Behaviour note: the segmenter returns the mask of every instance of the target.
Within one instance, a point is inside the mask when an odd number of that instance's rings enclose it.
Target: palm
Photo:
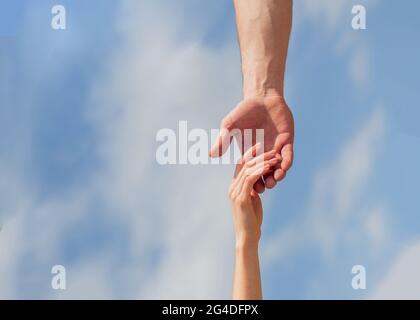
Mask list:
[[[294,123],[293,116],[289,108],[283,98],[276,96],[272,97],[247,99],[243,101],[225,118],[224,123],[228,130],[239,129],[243,135],[245,129],[252,129],[253,133],[253,137],[255,137],[254,133],[256,129],[264,129],[264,151],[268,151],[274,149],[278,151],[282,158],[281,163],[276,167],[274,172],[265,177],[265,185],[270,188],[274,187],[275,183],[283,179],[287,170],[291,167],[293,159]]]

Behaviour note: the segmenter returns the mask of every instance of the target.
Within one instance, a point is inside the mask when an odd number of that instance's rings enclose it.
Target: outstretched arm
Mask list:
[[[244,98],[259,96],[276,95],[283,96],[284,78],[285,66],[292,20],[292,0],[234,0],[236,15],[238,35],[239,39],[241,54],[243,79],[243,88]]]
[[[264,182],[260,177],[253,188],[260,193],[264,191],[264,187],[273,188],[277,182],[283,179],[292,165],[293,159],[294,127],[293,116],[283,96],[284,76],[287,51],[292,19],[292,0],[234,0],[241,54],[243,78],[243,90],[244,98],[221,122],[221,133],[210,151],[212,157],[219,157],[228,149],[232,136],[228,134],[239,128],[241,133],[250,128],[254,132],[258,129],[264,129],[264,151],[276,150],[281,156],[282,160],[274,169],[264,175]]]
[[[233,299],[257,300],[262,299],[262,294],[259,263],[258,252],[258,247],[261,231],[260,231],[262,220],[262,207],[261,200],[258,194],[253,190],[253,186],[260,176],[268,172],[270,168],[277,164],[279,160],[274,152],[264,153],[255,158],[257,145],[248,151],[244,156],[243,160],[237,165],[235,176],[229,190],[229,195],[232,205],[235,229],[236,246],[234,279],[233,290]]]

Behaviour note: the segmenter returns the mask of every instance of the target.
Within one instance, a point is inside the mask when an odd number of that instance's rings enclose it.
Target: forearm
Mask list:
[[[236,248],[234,280],[233,289],[233,299],[238,300],[258,300],[262,299],[262,294],[259,263],[258,252],[258,241],[257,243],[247,244],[237,244]]]
[[[236,15],[238,35],[240,44],[243,79],[243,87],[244,97],[275,95],[283,96],[285,66],[292,20],[292,0],[234,0]]]

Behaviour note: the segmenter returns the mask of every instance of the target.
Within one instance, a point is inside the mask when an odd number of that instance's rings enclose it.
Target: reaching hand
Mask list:
[[[281,161],[271,170],[264,174],[264,181],[260,178],[256,180],[254,188],[259,193],[264,192],[264,182],[267,188],[273,188],[276,184],[276,182],[282,180],[292,165],[293,159],[294,125],[293,116],[283,97],[279,96],[262,97],[248,98],[239,103],[221,122],[221,132],[210,152],[210,157],[218,157],[224,154],[229,146],[231,138],[229,134],[233,129],[238,129],[243,133],[245,129],[251,129],[254,131],[258,129],[264,129],[264,151],[269,151],[273,150],[281,155]],[[243,153],[247,151],[243,149]]]
[[[236,241],[237,245],[247,243],[257,244],[260,238],[261,233],[260,229],[262,221],[262,206],[260,197],[253,189],[254,184],[256,183],[260,176],[269,172],[271,168],[279,163],[279,158],[275,151],[267,152],[255,157],[259,145],[257,144],[246,152],[243,158],[237,165],[235,172],[234,178],[229,189],[229,197],[231,201],[233,210],[235,227]]]

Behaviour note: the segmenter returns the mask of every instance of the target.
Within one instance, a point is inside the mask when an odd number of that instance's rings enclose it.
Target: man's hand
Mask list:
[[[273,170],[264,175],[264,180],[266,188],[273,188],[276,184],[276,182],[282,180],[292,165],[293,159],[294,125],[293,116],[284,99],[280,96],[268,96],[260,97],[246,98],[234,109],[225,117],[221,123],[221,133],[210,151],[210,157],[217,157],[223,155],[229,146],[230,142],[230,137],[229,132],[235,129],[239,129],[243,133],[245,129],[251,129],[254,131],[258,129],[264,129],[264,152],[274,150],[281,155],[281,162],[276,165]],[[255,184],[254,189],[260,193],[264,191],[264,184],[261,178]]]
[[[266,174],[263,182],[261,178],[256,182],[254,189],[260,193],[264,191],[264,181],[266,187],[272,188],[276,185],[276,181],[280,181],[285,177],[287,170],[291,167],[293,159],[294,125],[293,117],[284,99],[284,80],[285,66],[292,20],[292,13],[293,5],[292,0],[234,0],[238,35],[241,53],[241,63],[242,67],[244,100],[232,111],[225,117],[221,124],[221,134],[210,152],[210,156],[215,157],[222,155],[230,144],[230,136],[228,130],[239,129],[242,135],[241,141],[246,141],[243,130],[252,128],[254,136],[256,129],[264,129],[264,150],[268,151],[273,149],[280,153],[282,159],[280,164],[275,167],[273,172]],[[240,151],[244,152],[250,147],[245,145]]]

